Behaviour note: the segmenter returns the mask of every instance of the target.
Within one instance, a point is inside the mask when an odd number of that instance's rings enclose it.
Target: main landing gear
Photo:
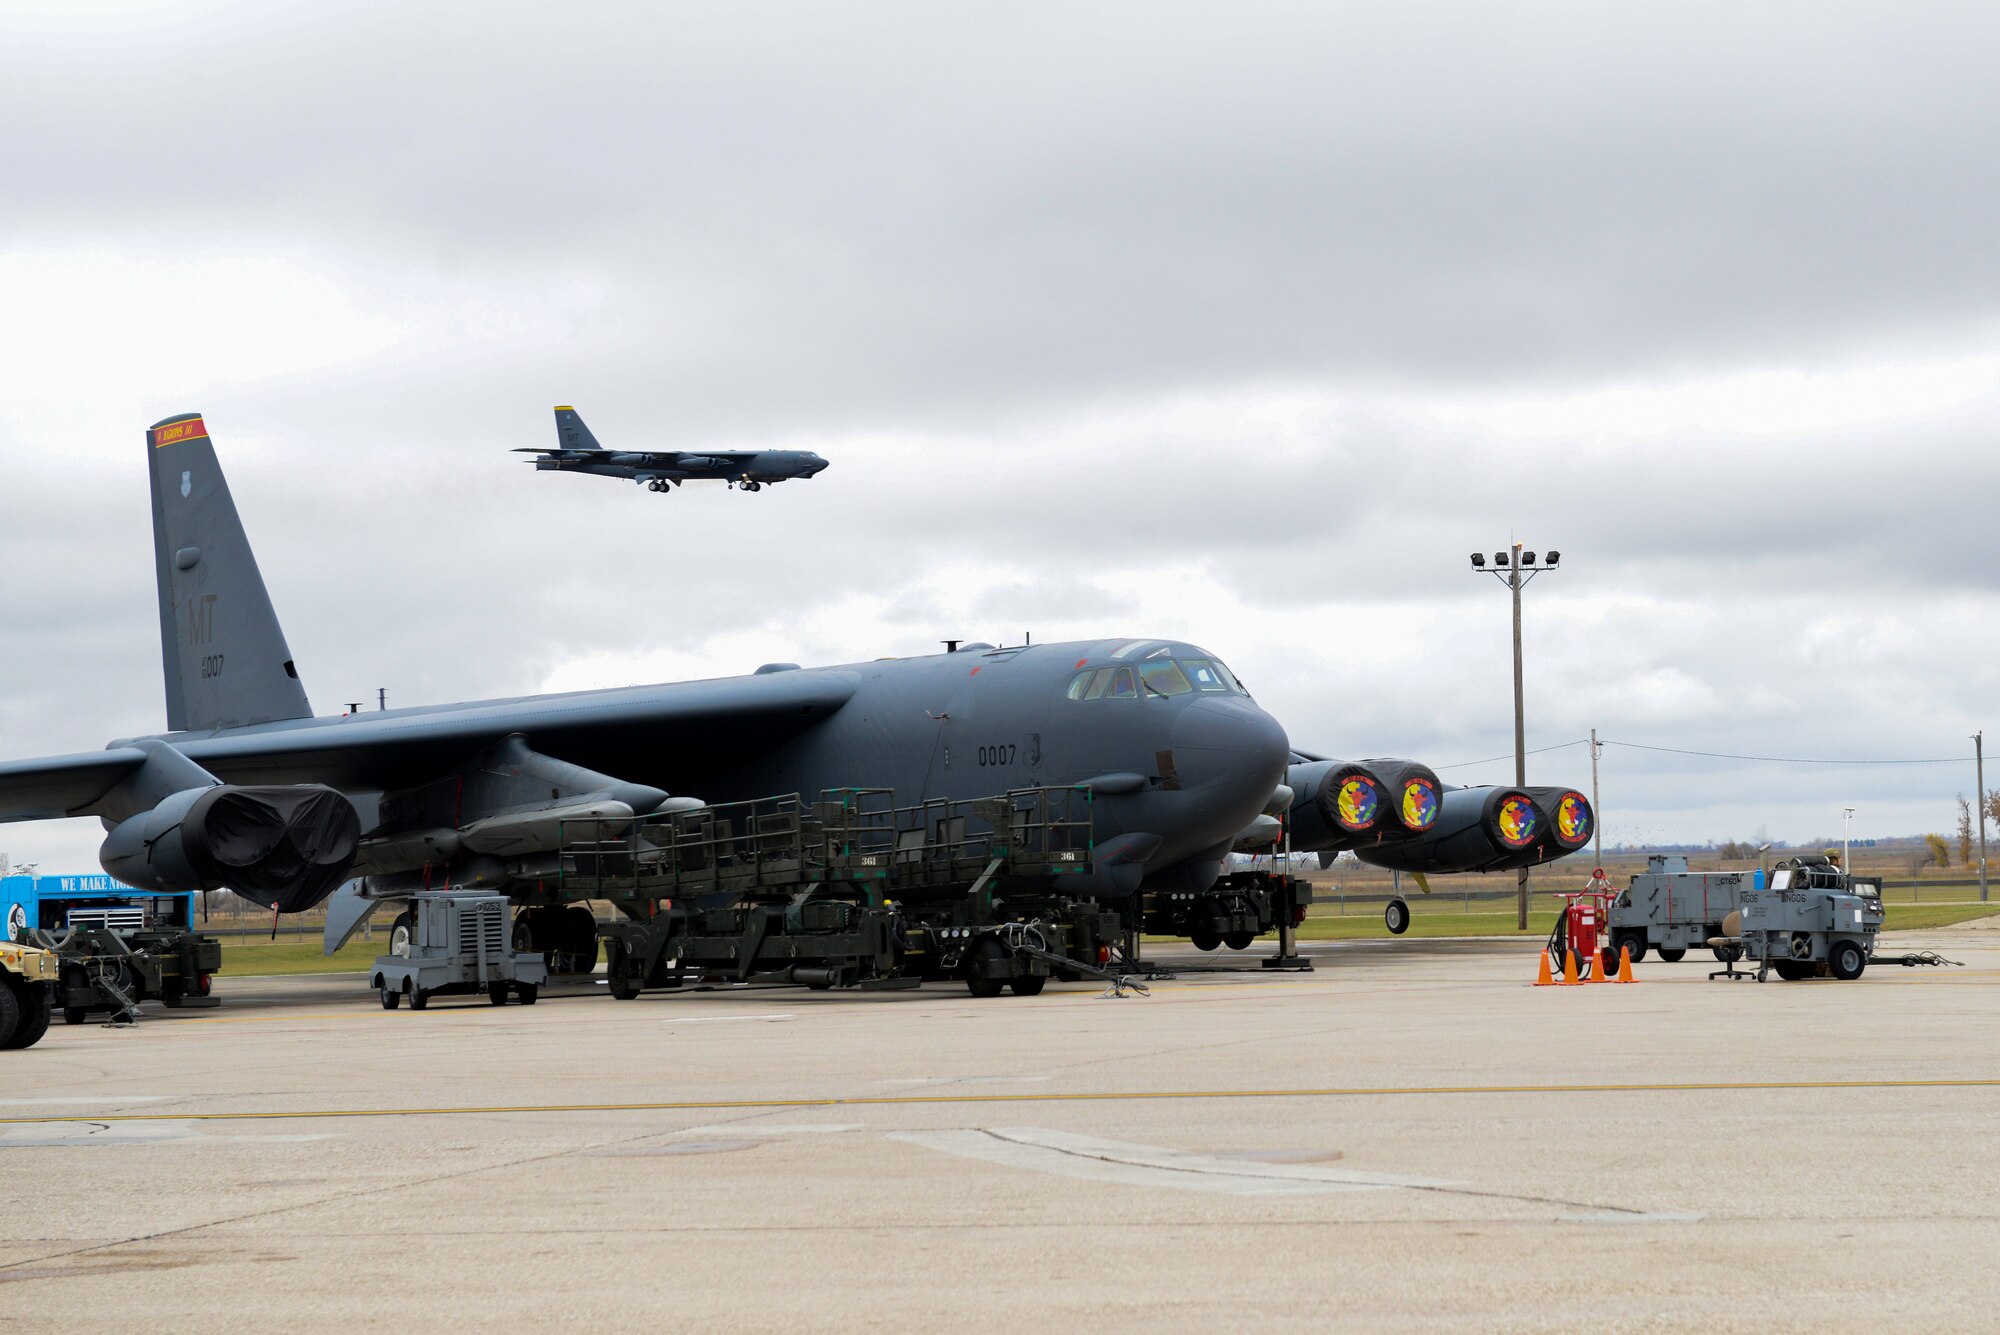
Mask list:
[[[647,484],[649,490],[656,493],[669,494],[672,489],[672,485],[669,481],[662,479],[651,479]]]

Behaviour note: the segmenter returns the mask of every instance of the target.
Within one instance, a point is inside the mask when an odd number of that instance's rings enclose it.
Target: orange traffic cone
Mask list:
[[[1633,975],[1629,947],[1621,946],[1620,950],[1618,971],[1616,981],[1620,983],[1632,983],[1636,981]]]
[[[1546,947],[1540,953],[1538,975],[1534,985],[1539,986],[1554,985],[1548,951]]]
[[[1579,985],[1579,980],[1577,975],[1576,958],[1575,952],[1567,949],[1563,951],[1563,970],[1562,985]]]

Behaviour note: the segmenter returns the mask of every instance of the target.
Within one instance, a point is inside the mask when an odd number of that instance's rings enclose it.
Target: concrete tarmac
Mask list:
[[[554,989],[534,1008],[441,997],[426,1012],[383,1012],[357,976],[219,980],[220,1011],[157,1013],[130,1030],[66,1026],[0,1064],[0,1329],[43,1330],[933,1330],[1791,1331],[1992,1330],[2000,1313],[2000,940],[1947,930],[1885,937],[1885,952],[1935,947],[1967,968],[1871,968],[1859,982],[1709,982],[1709,960],[1641,964],[1638,985],[1535,989],[1533,946],[1515,940],[1315,943],[1315,973],[1190,974],[1121,1000],[1082,984],[981,1001],[948,984],[888,995],[762,990],[656,993],[619,1003],[590,983]]]

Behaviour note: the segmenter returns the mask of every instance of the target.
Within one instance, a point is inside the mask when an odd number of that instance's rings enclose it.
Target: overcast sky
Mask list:
[[[929,651],[942,638],[1182,636],[1223,655],[1305,750],[1457,764],[1512,749],[1507,596],[1466,559],[1518,538],[1564,562],[1526,592],[1529,746],[1584,738],[1767,756],[1966,760],[1937,766],[1773,766],[1608,747],[1601,796],[1608,841],[1835,835],[1850,804],[1856,837],[1949,830],[2000,670],[1994,499],[2000,488],[1999,10],[1990,5],[1020,4],[268,4],[13,0],[0,10],[0,442],[2,756],[71,752],[163,726],[142,429],[173,412],[205,412],[317,710],[389,690],[392,705],[743,672],[769,659],[824,663]],[[537,475],[506,450],[553,443],[551,404],[574,403],[608,446],[813,447],[834,462],[820,478],[751,495]],[[92,821],[0,830],[0,848],[55,870],[94,865]],[[1589,784],[1585,748],[1531,757],[1531,780]],[[1458,782],[1508,780],[1509,761],[1444,770]]]

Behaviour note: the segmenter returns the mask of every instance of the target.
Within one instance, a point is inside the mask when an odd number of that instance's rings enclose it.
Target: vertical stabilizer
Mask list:
[[[147,438],[168,727],[176,732],[311,717],[311,710],[201,415],[189,414],[164,420],[148,429]]]
[[[598,452],[602,449],[573,406],[561,405],[554,408],[558,434],[559,448],[566,451],[579,451]]]

